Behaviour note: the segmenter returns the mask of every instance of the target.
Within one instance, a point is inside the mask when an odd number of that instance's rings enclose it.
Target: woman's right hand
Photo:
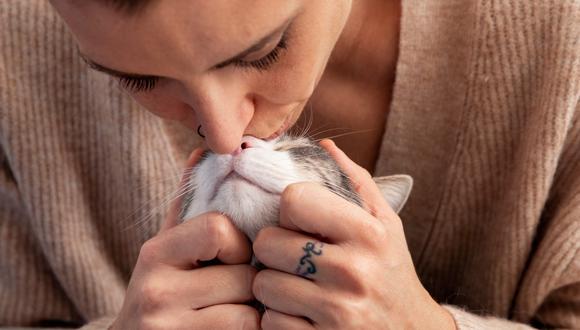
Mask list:
[[[111,329],[206,329],[210,328],[239,329],[258,329],[260,321],[259,312],[244,303],[253,300],[252,285],[256,271],[249,263],[251,256],[251,247],[246,237],[225,216],[215,213],[204,214],[179,225],[175,225],[180,201],[176,201],[170,210],[163,227],[159,234],[146,242],[142,247],[130,281],[122,308]],[[199,261],[206,261],[218,258],[222,264],[202,267]],[[194,152],[189,162],[190,167],[199,155]]]

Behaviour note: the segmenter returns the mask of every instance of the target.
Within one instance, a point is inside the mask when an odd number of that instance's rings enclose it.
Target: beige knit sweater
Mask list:
[[[548,327],[580,328],[580,2],[576,0],[551,1],[541,0],[404,0],[401,45],[393,103],[375,175],[409,173],[416,179],[415,189],[402,216],[419,277],[433,296],[451,311],[460,329]],[[194,138],[138,108],[106,76],[86,70],[65,28],[44,0],[26,1],[0,1],[0,325],[33,327],[66,326],[107,327],[122,304],[125,289],[142,243],[155,234],[162,216],[159,199],[175,188],[183,160],[196,142]],[[149,216],[140,226],[134,223]]]

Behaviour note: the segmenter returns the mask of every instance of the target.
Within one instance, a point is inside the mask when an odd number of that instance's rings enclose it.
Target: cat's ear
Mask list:
[[[396,213],[400,212],[404,206],[411,192],[413,184],[413,179],[408,175],[392,175],[390,176],[386,176],[373,178],[373,179],[379,188],[384,198]]]

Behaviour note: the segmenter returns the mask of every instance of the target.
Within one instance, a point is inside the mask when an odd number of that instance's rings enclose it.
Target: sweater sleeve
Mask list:
[[[115,319],[115,317],[111,316],[106,316],[99,318],[88,323],[82,326],[79,330],[106,330],[111,326]],[[50,330],[70,330],[70,327],[0,327],[0,330],[43,330],[41,329]]]
[[[537,231],[533,250],[516,296],[510,318],[529,324],[518,323],[499,318],[478,316],[456,306],[443,305],[453,316],[459,329],[528,329],[531,325],[538,328],[580,329],[580,105],[577,105],[571,123],[566,133],[566,140],[562,148],[556,171],[551,181],[550,195],[545,205],[540,224]]]
[[[30,226],[30,217],[24,206],[18,189],[17,180],[10,169],[7,156],[0,147],[0,206],[0,260],[0,326],[28,326],[48,322],[56,325],[71,322],[75,325],[75,314],[59,284],[42,252],[42,248],[36,239],[35,235]]]
[[[107,329],[112,325],[115,320],[115,316],[106,316],[102,317],[92,321],[80,328],[82,330],[96,330]]]
[[[25,207],[18,188],[18,179],[10,169],[9,159],[0,146],[0,325],[0,329],[6,326],[10,329],[53,329],[77,327],[85,322],[78,312],[60,283],[58,274],[51,269],[50,263],[43,254],[43,241],[35,238],[37,235],[31,227],[30,216]],[[114,315],[97,317],[83,325],[81,329],[107,329],[114,320]]]
[[[580,314],[580,283],[578,282],[570,286],[554,291],[542,306],[531,323],[539,328],[546,328],[577,329],[579,324]],[[456,306],[448,305],[442,305],[450,313],[454,319],[458,330],[477,329],[495,329],[499,330],[504,329],[537,329],[529,325],[495,317],[488,316],[488,317],[477,315]]]
[[[467,311],[456,306],[448,305],[443,305],[446,310],[450,312],[455,321],[456,326],[458,330],[479,329],[492,329],[496,330],[509,329],[535,329],[528,325],[511,321],[505,319],[494,317],[486,317],[474,314]]]

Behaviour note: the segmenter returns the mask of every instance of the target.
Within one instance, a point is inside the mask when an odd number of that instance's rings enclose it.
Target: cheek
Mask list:
[[[284,105],[306,101],[312,94],[319,77],[319,73],[323,70],[322,66],[316,67],[303,63],[298,67],[293,67],[285,65],[270,75],[269,79],[264,79],[259,82],[256,88],[257,94],[263,97],[273,104]]]
[[[334,44],[334,35],[328,31],[322,36],[318,36],[312,35],[312,32],[305,33],[299,30],[295,32],[295,37],[291,37],[288,48],[280,59],[267,74],[267,78],[257,78],[254,83],[255,89],[271,102],[277,104],[286,104],[304,101],[308,99],[312,94],[324,71]]]
[[[147,110],[159,117],[166,119],[179,121],[194,129],[197,125],[194,111],[185,103],[180,101],[179,99],[173,96],[165,90],[160,88],[147,92],[129,93],[133,99]]]

